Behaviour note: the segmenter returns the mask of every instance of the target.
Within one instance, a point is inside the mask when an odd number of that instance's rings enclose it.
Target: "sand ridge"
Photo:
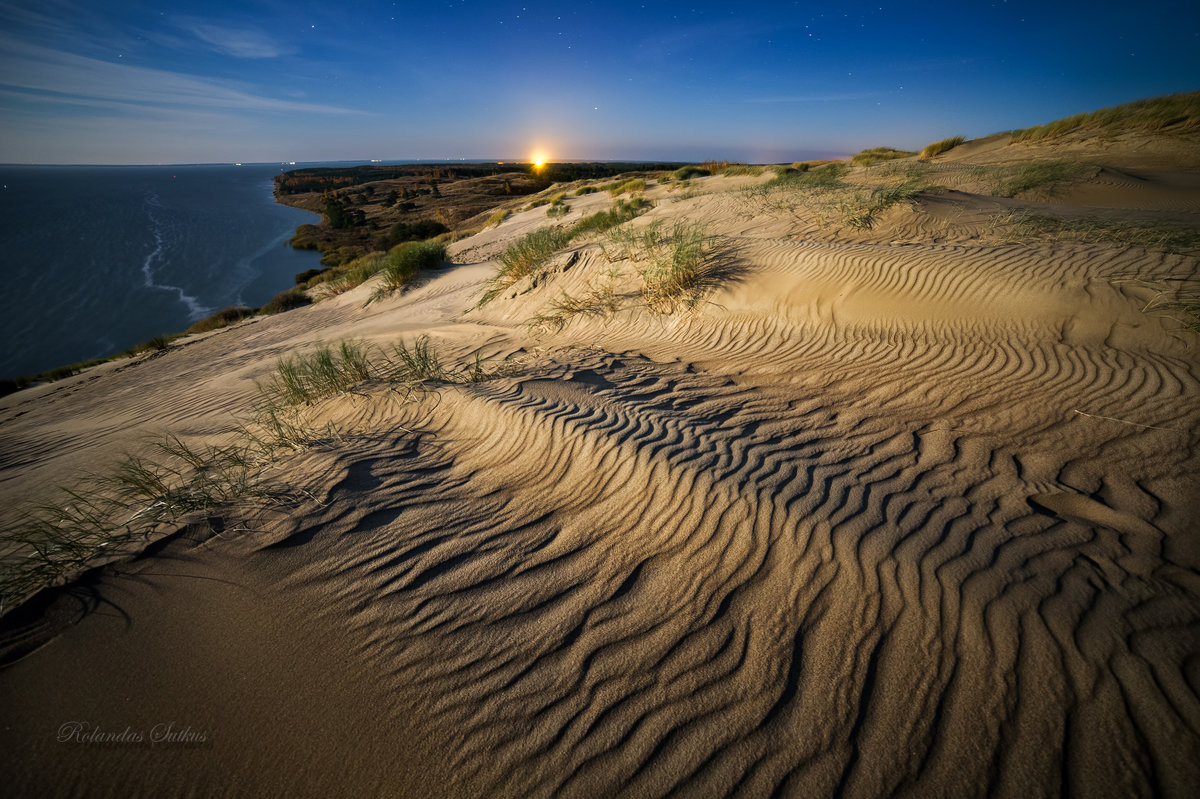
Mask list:
[[[406,399],[379,385],[320,403],[310,411],[345,437],[281,461],[277,474],[321,501],[264,515],[249,534],[212,537],[198,528],[125,567],[89,578],[92,612],[0,673],[5,771],[24,793],[153,794],[182,779],[202,793],[233,791],[319,795],[342,790],[445,796],[1000,795],[1189,795],[1200,779],[1200,548],[1195,538],[1200,509],[1200,371],[1195,342],[1170,315],[1143,312],[1157,282],[1198,278],[1197,256],[1113,243],[984,240],[988,216],[1005,203],[968,192],[928,196],[888,209],[868,231],[828,225],[797,197],[763,189],[764,177],[718,177],[647,189],[657,207],[631,224],[702,222],[729,263],[696,312],[661,316],[640,307],[636,272],[620,261],[615,314],[571,317],[559,328],[528,324],[565,290],[578,297],[613,268],[599,239],[571,244],[580,256],[474,310],[473,305],[504,243],[549,221],[538,207],[450,248],[457,265],[402,296],[364,305],[370,285],[303,310],[222,330],[147,362],[113,367],[0,400],[0,490],[7,500],[159,427],[219,438],[279,355],[350,336],[383,343],[427,333],[449,362],[479,351],[514,366],[491,381],[436,386]],[[1195,202],[1148,202],[1139,181],[1119,177],[1145,166],[1108,149],[1107,165],[1057,197],[1011,201],[1082,216],[1102,207],[1194,214]],[[199,749],[65,748],[52,739],[57,725],[76,716],[109,726],[173,719],[206,727],[212,743]],[[588,195],[563,222],[608,206],[608,197]],[[1003,143],[962,157],[1009,157]]]

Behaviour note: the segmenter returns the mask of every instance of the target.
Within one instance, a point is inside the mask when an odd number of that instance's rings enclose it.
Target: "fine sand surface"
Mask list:
[[[634,265],[605,258],[602,238],[577,239],[539,286],[521,282],[482,309],[470,311],[505,244],[550,221],[539,207],[449,248],[455,262],[408,293],[364,306],[371,284],[310,307],[194,338],[146,361],[126,361],[0,399],[0,524],[79,470],[98,470],[149,433],[171,431],[196,442],[227,439],[279,357],[350,337],[386,345],[427,333],[447,364],[482,354],[510,366],[496,379],[402,392],[372,383],[304,411],[338,436],[274,464],[271,477],[319,498],[286,511],[241,509],[254,531],[214,535],[201,523],[7,621],[0,678],[0,764],[7,795],[774,796],[1193,796],[1200,781],[1200,343],[1167,311],[1143,310],[1161,288],[1200,277],[1196,253],[1005,235],[996,215],[1029,208],[1051,216],[1200,223],[1200,150],[1143,141],[1061,152],[1095,155],[1085,175],[1047,196],[983,197],[979,167],[1039,157],[1002,140],[966,148],[932,165],[946,190],[896,204],[863,231],[832,223],[793,193],[761,189],[768,176],[718,177],[648,187],[656,207],[631,225],[701,223],[713,238],[712,285],[698,310],[657,316],[641,305]],[[620,310],[538,327],[526,323],[565,291],[581,297],[615,267]],[[144,742],[57,740],[67,722],[144,735]],[[571,200],[565,225],[611,202],[602,192]],[[191,740],[152,742],[157,724],[192,733]]]

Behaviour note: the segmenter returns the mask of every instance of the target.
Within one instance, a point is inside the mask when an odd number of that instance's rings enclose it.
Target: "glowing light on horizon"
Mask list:
[[[547,157],[544,153],[535,153],[531,160],[533,161],[535,167],[540,168],[546,163]]]

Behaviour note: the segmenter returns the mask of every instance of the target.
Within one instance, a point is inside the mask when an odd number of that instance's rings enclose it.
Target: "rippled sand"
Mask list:
[[[457,265],[403,296],[363,307],[370,285],[315,306],[201,337],[149,361],[119,364],[0,400],[0,498],[11,507],[75,468],[95,466],[148,431],[167,429],[202,440],[226,436],[278,356],[349,336],[385,343],[427,332],[448,361],[481,351],[515,366],[496,380],[439,387],[404,400],[380,385],[327,401],[310,411],[343,432],[341,441],[281,460],[274,475],[322,500],[257,518],[254,532],[212,537],[190,528],[136,561],[89,579],[9,637],[36,642],[0,674],[0,761],[21,795],[120,794],[365,791],[408,796],[886,796],[1190,795],[1200,781],[1200,367],[1197,338],[1167,314],[1143,311],[1160,285],[1198,277],[1197,256],[1102,242],[1015,240],[995,228],[995,214],[1018,209],[1199,224],[1200,158],[1138,147],[1100,149],[1082,181],[1044,200],[983,197],[973,167],[1040,156],[1002,143],[971,146],[937,166],[945,191],[889,208],[868,231],[833,226],[791,195],[751,190],[767,177],[711,178],[648,189],[657,207],[633,224],[702,222],[723,265],[699,311],[662,317],[640,307],[631,270],[617,283],[623,310],[545,330],[526,324],[565,289],[578,297],[611,267],[597,240],[573,243],[580,257],[536,286],[521,283],[481,310],[470,309],[505,242],[549,221],[539,207],[450,248]],[[96,745],[55,739],[68,721],[148,732],[165,721],[205,732],[202,744]],[[610,203],[603,193],[575,199],[567,224]]]

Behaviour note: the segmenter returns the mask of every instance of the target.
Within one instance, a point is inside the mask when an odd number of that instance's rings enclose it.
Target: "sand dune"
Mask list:
[[[1082,218],[1106,209],[1152,213],[1197,227],[1197,166],[1145,174],[1147,157],[1109,148],[1089,175],[1049,198],[987,198],[962,185],[888,208],[866,231],[831,224],[797,196],[761,188],[768,176],[694,180],[692,197],[667,184],[647,189],[657,207],[631,224],[702,222],[723,265],[699,310],[659,316],[644,309],[632,264],[617,261],[615,314],[571,317],[559,328],[527,324],[565,291],[578,297],[613,269],[596,238],[576,241],[573,263],[471,309],[503,246],[549,220],[538,207],[450,248],[458,263],[405,295],[364,306],[370,285],[312,307],[218,331],[145,362],[120,364],[0,400],[0,491],[9,509],[72,469],[93,466],[149,430],[169,429],[194,438],[229,436],[277,356],[350,336],[383,343],[427,333],[449,362],[479,351],[512,364],[503,376],[402,395],[374,383],[308,410],[343,433],[339,439],[280,460],[272,474],[320,499],[291,510],[251,511],[253,532],[217,536],[201,523],[7,621],[0,749],[9,780],[21,795],[199,792],[476,796],[1191,795],[1200,780],[1200,472],[1197,338],[1168,313],[1143,310],[1163,284],[1197,277],[1197,255],[1117,243],[995,236],[994,217],[1017,207]],[[205,732],[205,742],[162,746],[57,742],[62,723],[148,731],[165,721]],[[946,170],[1008,162],[1014,149],[1001,142],[956,155]],[[574,200],[566,224],[610,202],[594,194]]]

